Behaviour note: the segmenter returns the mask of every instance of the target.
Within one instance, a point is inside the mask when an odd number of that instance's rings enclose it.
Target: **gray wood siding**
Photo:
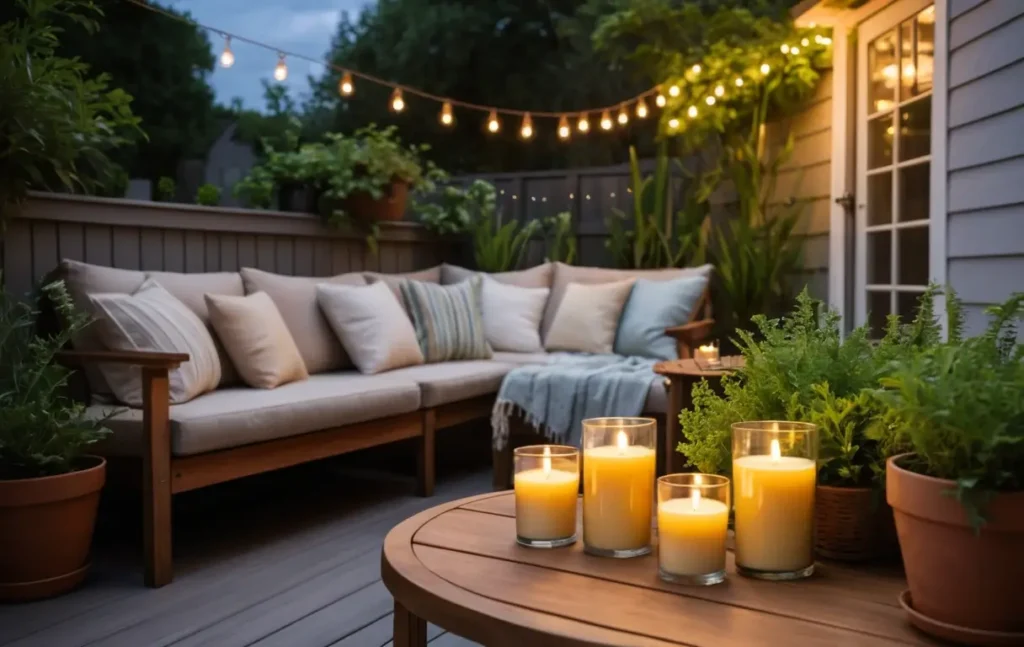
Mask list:
[[[26,294],[65,258],[127,269],[151,271],[200,272],[235,271],[246,265],[286,275],[326,276],[353,271],[405,272],[435,265],[443,261],[458,261],[456,246],[429,234],[415,223],[380,223],[379,255],[371,255],[361,234],[325,229],[314,216],[308,214],[216,208],[48,194],[33,194],[20,214],[9,222],[0,246],[4,284],[14,295]]]
[[[948,164],[948,228],[947,233],[948,281],[965,302],[969,333],[979,332],[985,325],[984,307],[1004,300],[1013,292],[1024,290],[1024,3],[1019,0],[954,0],[950,3],[949,44]]]

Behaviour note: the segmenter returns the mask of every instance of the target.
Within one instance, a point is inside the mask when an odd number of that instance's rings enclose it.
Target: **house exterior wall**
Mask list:
[[[965,303],[968,333],[978,333],[986,324],[985,306],[1003,301],[1014,291],[1024,291],[1024,0],[949,0],[949,27],[947,185],[947,280]]]
[[[222,191],[221,206],[242,206],[242,202],[233,195],[234,185],[248,174],[256,162],[256,157],[251,145],[246,143],[238,142],[233,139],[237,126],[233,124],[226,128],[209,150],[203,173],[205,182],[220,187]]]

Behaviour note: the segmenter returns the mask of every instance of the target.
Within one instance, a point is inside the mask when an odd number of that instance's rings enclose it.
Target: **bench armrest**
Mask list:
[[[715,319],[706,319],[698,321],[691,322],[684,325],[667,328],[664,333],[676,339],[679,358],[684,359],[693,357],[693,351],[704,342],[711,338],[715,323]]]
[[[77,365],[103,363],[128,364],[148,368],[162,368],[170,370],[179,367],[181,363],[189,361],[189,355],[184,353],[172,353],[149,351],[63,351],[57,354],[58,360],[67,365]]]

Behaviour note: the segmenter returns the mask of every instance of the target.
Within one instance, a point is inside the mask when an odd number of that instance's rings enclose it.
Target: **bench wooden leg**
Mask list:
[[[417,492],[419,496],[426,497],[432,496],[435,487],[436,453],[435,449],[436,443],[436,413],[434,409],[427,409],[423,415],[423,432],[422,437],[418,439],[419,444],[417,455]]]
[[[495,491],[507,490],[512,488],[512,480],[513,452],[510,438],[504,448],[500,450],[492,449],[492,455],[493,487]]]
[[[173,578],[172,554],[171,467],[169,419],[169,380],[167,368],[142,368],[143,388],[144,441],[143,458],[143,506],[145,577],[145,585],[156,588],[170,583]]]
[[[396,600],[394,604],[394,628],[393,643],[394,647],[425,647],[427,643],[427,622],[412,613]]]

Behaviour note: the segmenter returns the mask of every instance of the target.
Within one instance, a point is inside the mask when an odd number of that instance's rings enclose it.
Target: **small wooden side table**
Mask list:
[[[708,380],[713,382],[713,386],[717,386],[721,377],[743,366],[744,360],[742,356],[726,356],[721,359],[721,367],[716,369],[704,368],[691,358],[663,361],[656,364],[653,369],[655,373],[666,377],[669,383],[664,442],[665,473],[672,473],[682,469],[681,458],[675,450],[682,437],[678,414],[682,410],[692,406],[692,388],[700,380]]]

